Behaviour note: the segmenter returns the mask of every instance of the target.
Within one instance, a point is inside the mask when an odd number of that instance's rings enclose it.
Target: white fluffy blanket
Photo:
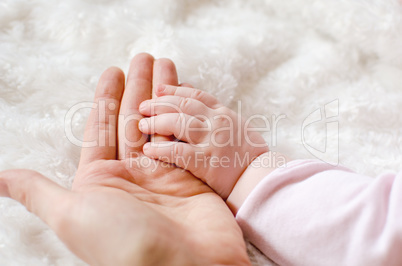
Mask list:
[[[213,94],[230,107],[237,108],[240,99],[244,115],[261,114],[268,118],[271,130],[264,135],[272,150],[285,153],[292,158],[316,158],[345,165],[358,172],[374,176],[385,170],[399,171],[402,160],[402,117],[399,113],[402,102],[402,4],[395,0],[252,0],[204,0],[200,1],[172,0],[137,1],[75,0],[64,1],[32,0],[0,0],[0,170],[15,168],[30,168],[39,171],[60,184],[67,187],[71,184],[77,165],[80,149],[67,140],[64,130],[65,116],[70,107],[79,102],[92,100],[97,79],[105,68],[115,65],[127,70],[130,59],[139,52],[148,52],[157,57],[169,57],[176,62],[181,80],[192,84]],[[41,221],[12,200],[0,198],[0,265],[82,265]],[[74,117],[73,128],[76,135],[81,137],[87,113],[81,112]],[[255,265],[268,262],[250,248]]]

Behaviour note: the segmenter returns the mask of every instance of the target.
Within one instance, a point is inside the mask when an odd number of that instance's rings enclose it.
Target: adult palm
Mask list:
[[[94,105],[87,123],[79,167],[71,190],[63,188],[36,172],[27,170],[8,170],[0,173],[0,194],[19,201],[48,224],[65,244],[78,256],[92,265],[210,265],[214,264],[229,265],[249,264],[241,232],[225,203],[206,185],[186,171],[145,157],[141,152],[142,146],[148,139],[138,131],[137,125],[140,117],[138,110],[139,103],[151,97],[152,84],[163,83],[177,85],[177,74],[173,63],[167,59],[155,60],[149,54],[139,54],[132,60],[126,84],[123,72],[116,68],[111,68],[104,72],[97,87]]]

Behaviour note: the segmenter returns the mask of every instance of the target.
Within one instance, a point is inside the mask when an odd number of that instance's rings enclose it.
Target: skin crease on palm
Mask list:
[[[241,231],[232,214],[222,199],[206,185],[187,171],[171,166],[159,164],[155,170],[153,160],[141,154],[142,146],[148,139],[138,131],[139,112],[138,107],[141,102],[151,97],[153,87],[162,84],[179,85],[174,64],[168,59],[155,60],[149,54],[139,54],[132,60],[126,84],[123,72],[117,68],[110,68],[103,73],[96,89],[95,104],[100,107],[102,102],[106,104],[106,116],[99,115],[100,108],[92,108],[83,139],[88,142],[106,140],[106,144],[82,149],[80,163],[71,190],[61,187],[40,174],[30,170],[11,170],[0,172],[0,195],[10,197],[20,202],[49,225],[72,252],[91,265],[250,265]],[[149,162],[150,167],[138,167],[140,160],[144,165]],[[124,119],[129,116],[137,118],[132,120]],[[130,145],[136,141],[137,145]]]

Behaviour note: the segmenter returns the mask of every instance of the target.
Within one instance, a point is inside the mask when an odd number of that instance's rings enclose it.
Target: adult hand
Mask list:
[[[62,241],[80,258],[92,265],[210,265],[214,264],[231,265],[249,264],[241,232],[225,203],[206,185],[186,171],[149,159],[141,154],[142,146],[148,139],[138,131],[138,107],[141,102],[151,97],[152,84],[163,83],[177,85],[177,77],[174,65],[171,61],[164,59],[155,61],[150,55],[140,54],[133,59],[129,70],[126,87],[122,71],[116,68],[110,68],[103,73],[96,90],[95,103],[87,123],[84,140],[88,147],[83,147],[79,167],[71,190],[61,187],[38,173],[30,170],[8,170],[0,173],[0,194],[19,201],[51,227]]]

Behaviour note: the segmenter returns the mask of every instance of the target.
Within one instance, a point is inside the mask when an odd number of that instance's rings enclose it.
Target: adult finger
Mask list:
[[[102,75],[96,88],[94,104],[88,119],[84,135],[84,140],[81,155],[80,165],[88,163],[95,160],[104,159],[116,159],[116,146],[117,118],[121,99],[124,89],[124,73],[118,68],[113,67],[106,70]]]
[[[152,98],[156,98],[155,90],[159,84],[167,84],[175,86],[179,85],[178,84],[178,80],[177,73],[175,65],[171,60],[164,58],[160,59],[158,59],[154,62],[153,75],[153,89]],[[154,135],[153,137],[152,135],[152,141],[164,141],[171,140],[170,138],[163,136]]]
[[[139,104],[143,101],[151,98],[152,89],[153,67],[154,59],[150,54],[142,53],[137,55],[132,59],[127,77],[127,81],[121,103],[118,124],[118,158],[122,159],[134,157],[136,153],[142,151],[142,146],[147,140],[147,136],[141,133],[138,129],[138,123],[142,116],[138,110]]]
[[[177,86],[165,85],[164,84],[158,86],[155,92],[158,97],[164,96],[167,95],[171,95],[194,99],[199,101],[203,103],[207,106],[214,109],[218,108],[223,106],[215,97],[208,93],[204,91],[190,87]]]
[[[0,173],[0,196],[6,196],[18,201],[25,206],[27,210],[35,214],[57,232],[60,223],[63,219],[64,214],[68,214],[70,211],[62,207],[68,207],[69,200],[72,195],[71,192],[66,189],[61,187],[42,175],[32,170],[8,170]]]

